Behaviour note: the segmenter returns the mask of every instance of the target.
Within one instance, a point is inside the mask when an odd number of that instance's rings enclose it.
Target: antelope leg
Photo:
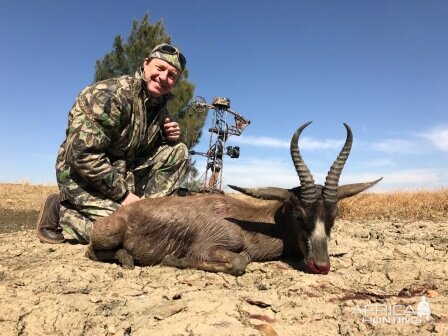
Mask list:
[[[92,249],[90,245],[86,252],[85,256],[90,259],[96,261],[110,261],[117,260],[121,264],[123,268],[128,269],[134,269],[134,262],[133,258],[127,251],[123,249],[97,250]]]
[[[172,255],[165,256],[161,264],[163,265],[175,267],[183,269],[186,268],[193,268],[210,272],[221,272],[233,275],[238,276],[243,274],[248,263],[247,259],[241,255],[224,249],[216,249],[210,252],[210,260],[201,260],[188,257],[178,258]]]

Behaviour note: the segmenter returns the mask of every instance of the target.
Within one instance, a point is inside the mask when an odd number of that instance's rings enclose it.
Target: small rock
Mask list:
[[[398,294],[399,297],[411,297],[412,295],[409,289],[410,288],[403,288]]]
[[[276,305],[271,305],[270,309],[275,313],[276,313],[280,312],[281,308]]]
[[[21,287],[25,286],[25,283],[22,281],[18,281],[14,283],[13,286],[14,288]]]
[[[260,314],[256,313],[252,314],[251,313],[247,313],[249,318],[270,323],[274,323],[276,321],[275,318],[275,317],[270,316],[266,314]]]
[[[11,251],[11,256],[13,257],[17,257],[21,255],[22,255],[23,251],[21,250],[14,250],[16,251]]]
[[[91,302],[96,303],[102,302],[102,299],[101,299],[97,297],[91,297],[90,300]]]
[[[154,307],[152,311],[153,315],[156,320],[162,320],[166,318],[176,314],[182,311],[188,307],[185,303],[177,302],[171,302],[167,304],[162,304],[158,306]]]
[[[347,300],[344,304],[344,306],[349,307],[353,307],[355,306],[355,302],[352,300]]]
[[[439,293],[437,291],[433,290],[429,290],[427,291],[427,295],[429,298],[433,298],[439,295]]]
[[[264,301],[248,298],[245,301],[249,304],[257,306],[261,308],[265,308],[271,306],[271,303],[266,301],[265,299]]]
[[[116,334],[117,330],[115,326],[114,325],[110,325],[109,327],[108,325],[108,333],[112,334]]]
[[[132,326],[130,322],[128,321],[126,321],[121,324],[121,328],[123,329],[124,333],[129,335],[130,334],[132,330]]]
[[[267,324],[261,324],[259,325],[255,325],[254,328],[258,330],[262,336],[276,336],[278,335],[271,325]]]

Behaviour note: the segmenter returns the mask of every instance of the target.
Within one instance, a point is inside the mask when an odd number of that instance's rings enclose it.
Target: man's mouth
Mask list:
[[[162,84],[158,82],[156,82],[158,87],[160,88],[158,89],[165,90],[166,89],[166,85]]]

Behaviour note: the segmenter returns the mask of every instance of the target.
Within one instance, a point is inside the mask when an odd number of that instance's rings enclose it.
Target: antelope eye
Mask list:
[[[299,219],[305,219],[307,215],[305,210],[300,206],[296,206],[298,205],[294,206],[293,205],[292,213],[293,211],[293,216]]]

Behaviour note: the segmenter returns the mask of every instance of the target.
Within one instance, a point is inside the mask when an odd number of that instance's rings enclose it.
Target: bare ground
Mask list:
[[[284,262],[252,263],[242,277],[157,266],[125,270],[114,264],[97,263],[84,258],[85,246],[69,242],[55,246],[40,243],[36,238],[33,227],[37,211],[44,196],[54,190],[46,188],[31,202],[29,192],[25,195],[6,193],[0,202],[1,233],[0,238],[0,335],[187,335],[444,335],[448,335],[448,266],[447,261],[448,225],[446,221],[419,221],[339,220],[333,230],[330,248],[332,265],[331,272],[327,276],[306,274],[292,268]],[[428,299],[431,311],[429,319],[417,317],[417,305],[424,294]],[[14,202],[26,198],[28,207]]]

